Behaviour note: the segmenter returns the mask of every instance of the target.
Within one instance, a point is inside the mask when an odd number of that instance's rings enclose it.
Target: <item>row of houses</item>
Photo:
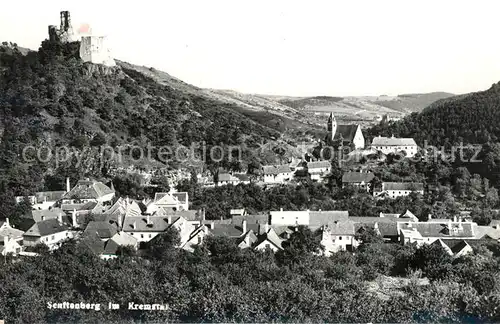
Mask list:
[[[354,250],[359,244],[357,236],[371,228],[386,241],[403,244],[445,244],[455,256],[473,248],[471,242],[500,239],[500,223],[492,222],[491,226],[479,226],[468,218],[448,219],[435,219],[430,215],[425,223],[409,211],[399,214],[380,214],[376,216],[352,216],[346,211],[293,211],[279,210],[250,216],[245,209],[231,210],[229,219],[206,220],[204,210],[190,210],[188,193],[157,193],[152,201],[114,198],[114,190],[102,183],[84,178],[47,209],[34,209],[22,218],[20,228],[13,228],[8,219],[0,225],[1,250],[4,255],[29,253],[34,246],[43,244],[54,250],[64,241],[71,238],[79,239],[91,250],[104,259],[115,258],[123,247],[141,249],[145,243],[153,241],[171,228],[175,228],[180,234],[179,248],[191,251],[208,236],[224,236],[235,240],[240,248],[269,249],[276,251],[283,249],[283,243],[301,226],[306,226],[319,237],[327,255],[343,250]],[[72,205],[72,210],[66,205]]]

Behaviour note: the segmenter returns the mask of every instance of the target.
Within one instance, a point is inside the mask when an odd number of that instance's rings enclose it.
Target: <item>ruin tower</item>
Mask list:
[[[61,32],[67,32],[69,29],[71,25],[70,16],[69,11],[61,11],[60,14],[60,28]]]
[[[61,11],[60,14],[60,27],[58,31],[58,36],[60,41],[64,43],[70,42],[74,42],[79,40],[77,36],[74,32],[72,27],[70,14],[69,11]],[[50,31],[49,34],[50,36]]]

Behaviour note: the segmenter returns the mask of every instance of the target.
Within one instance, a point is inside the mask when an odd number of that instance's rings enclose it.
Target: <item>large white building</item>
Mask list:
[[[393,136],[389,138],[390,137],[384,137],[378,136],[373,139],[372,144],[372,148],[385,154],[401,152],[405,152],[407,157],[411,157],[415,156],[418,150],[418,147],[416,143],[413,138],[397,138]]]
[[[102,64],[108,66],[115,66],[116,64],[114,60],[111,55],[106,36],[81,36],[80,53],[80,58],[85,62],[90,62],[96,64]]]

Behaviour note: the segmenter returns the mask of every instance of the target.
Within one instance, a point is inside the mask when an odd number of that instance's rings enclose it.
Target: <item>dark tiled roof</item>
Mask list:
[[[444,240],[444,242],[451,250],[454,254],[456,254],[463,250],[465,248],[469,246],[469,244],[464,240]]]
[[[280,165],[276,166],[263,166],[263,173],[266,175],[276,175],[280,173],[288,173],[292,172],[289,166],[290,165]]]
[[[110,238],[117,233],[117,228],[108,221],[93,221],[89,222],[86,228],[84,233],[97,233],[98,237],[102,239],[108,239]]]
[[[230,182],[228,181],[236,182],[240,181],[239,179],[232,175],[228,173],[220,173],[219,175],[218,173],[218,178],[217,178],[219,182]]]
[[[383,186],[384,190],[390,190],[401,191],[408,190],[419,191],[423,191],[424,187],[423,183],[403,182],[383,182]]]
[[[338,221],[342,220],[346,221],[347,220],[349,215],[348,211],[310,211],[309,214],[309,225],[312,226],[324,225]]]
[[[64,199],[96,199],[100,198],[106,195],[115,192],[107,186],[102,183],[103,182],[98,182],[94,180],[79,180],[74,188],[63,196]]]
[[[50,210],[31,210],[28,214],[21,216],[24,218],[32,219],[36,222],[42,221],[42,216],[45,220],[52,219],[57,219],[60,214],[65,216],[65,212],[61,209],[57,208],[53,208]]]
[[[439,237],[443,239],[457,237],[470,238],[474,237],[472,228],[474,224],[463,222],[461,225],[463,229],[459,229],[460,222],[447,222],[443,223],[431,222],[411,222],[411,227],[405,222],[398,222],[398,229],[409,229],[416,228],[420,234],[424,237]],[[451,224],[451,230],[449,227]]]
[[[390,222],[386,222],[370,221],[368,220],[363,222],[359,222],[355,221],[355,232],[360,234],[360,230],[370,228],[374,228],[375,223],[377,223],[379,230],[381,235],[385,237],[397,236],[399,235],[398,230],[397,223],[394,221]]]
[[[334,139],[340,139],[340,137],[342,137],[344,141],[352,142],[355,136],[356,132],[358,128],[358,125],[337,125],[336,133],[335,134]]]
[[[163,232],[170,226],[168,217],[149,216],[150,222],[148,225],[146,216],[142,216],[138,217],[125,217],[123,222],[123,230],[127,232]],[[176,220],[172,217],[172,223]],[[135,229],[133,228],[135,224]]]
[[[243,234],[240,226],[238,226],[234,224],[216,224],[213,229],[210,230],[211,233],[216,236],[237,237],[241,236]]]
[[[186,192],[174,192],[176,193],[172,193],[172,196],[178,199],[178,201],[182,204],[186,203],[188,200],[188,193]]]
[[[38,202],[41,202],[45,200],[50,201],[57,201],[61,199],[66,192],[67,191],[48,191],[44,192],[39,192],[35,193],[36,198]]]
[[[331,168],[331,166],[332,166],[330,161],[315,161],[313,162],[309,162],[307,163],[307,167],[310,171],[310,169],[319,168]]]
[[[250,181],[250,179],[248,175],[240,173],[236,173],[238,174],[233,174],[233,176],[239,179],[239,181],[245,182]]]
[[[262,215],[246,215],[242,216],[238,215],[234,215],[232,218],[232,223],[235,224],[240,225],[242,224],[243,220],[247,220],[247,224],[262,224],[269,223],[269,215],[264,214]]]
[[[70,229],[66,224],[67,220],[67,217],[65,222],[63,217],[63,222],[61,225],[58,221],[58,219],[51,219],[35,223],[29,230],[25,232],[24,236],[33,236],[38,237],[50,235],[59,233]]]
[[[369,182],[374,178],[374,174],[370,172],[348,172],[343,174],[342,181],[344,183],[356,183],[365,182],[365,183]]]
[[[96,233],[86,233],[82,238],[80,242],[94,253],[96,254],[100,254],[104,251],[105,243],[105,242],[100,239],[97,235]]]

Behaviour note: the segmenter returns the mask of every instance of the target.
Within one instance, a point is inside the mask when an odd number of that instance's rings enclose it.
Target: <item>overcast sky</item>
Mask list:
[[[500,80],[500,5],[499,1],[424,0],[408,1],[394,0],[310,1],[279,0],[199,0],[167,1],[163,0],[119,1],[89,0],[83,1],[28,0],[5,2],[0,13],[0,41],[7,40],[35,50],[47,35],[47,24],[59,25],[59,10],[70,10],[75,30],[82,23],[89,23],[95,33],[108,35],[114,57],[136,64],[155,67],[196,86],[237,90],[242,92],[300,96],[313,95],[374,95],[445,91],[459,94],[486,89]]]

